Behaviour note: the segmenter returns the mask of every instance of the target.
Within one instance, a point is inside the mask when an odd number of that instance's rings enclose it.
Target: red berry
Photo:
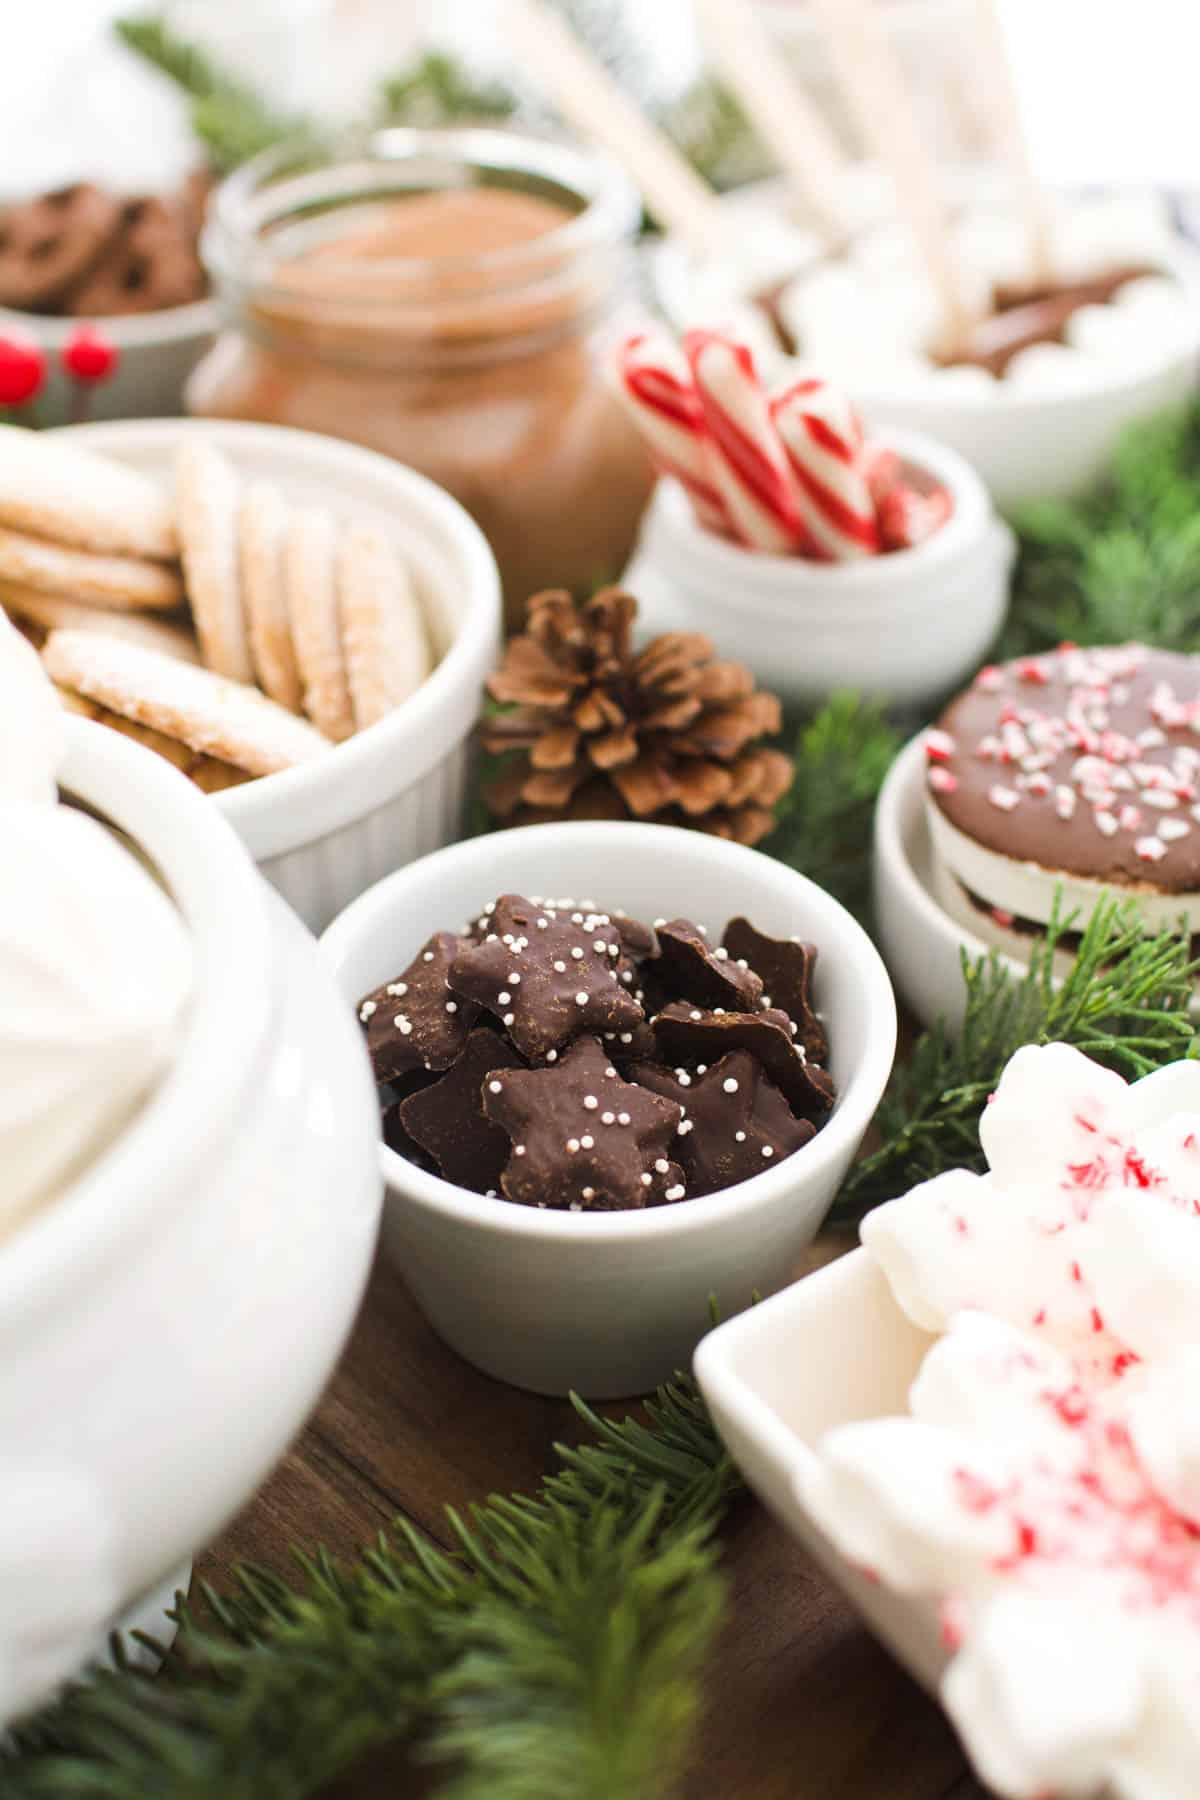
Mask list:
[[[92,327],[82,325],[63,346],[60,354],[63,367],[75,380],[89,384],[99,384],[109,379],[115,372],[119,359],[119,351],[110,341]]]
[[[37,395],[44,383],[47,371],[46,357],[40,347],[34,341],[0,336],[0,406],[16,407],[25,405]]]

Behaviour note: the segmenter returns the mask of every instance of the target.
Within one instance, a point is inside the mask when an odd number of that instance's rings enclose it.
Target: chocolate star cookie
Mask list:
[[[456,993],[488,1009],[502,1022],[517,1050],[530,1061],[553,1060],[571,1041],[587,1033],[630,1032],[645,1019],[643,1009],[629,990],[635,979],[631,968],[621,970],[621,942],[606,916],[577,909],[568,915],[549,904],[539,904],[510,893],[496,902],[491,915],[492,929],[481,943],[462,945],[449,968],[450,985]]]
[[[774,1009],[753,1014],[707,1011],[678,1002],[665,1007],[653,1021],[661,1057],[672,1066],[710,1067],[729,1051],[744,1049],[757,1059],[776,1088],[785,1096],[795,1116],[820,1124],[831,1109],[835,1095],[833,1085],[827,1073],[817,1065],[808,1063],[802,1050],[792,1043],[791,1023],[786,1014]]]
[[[439,932],[432,935],[402,975],[367,995],[359,1006],[359,1019],[366,1028],[367,1046],[378,1082],[388,1081],[414,1070],[445,1070],[460,1054],[480,1008],[447,988],[447,973],[461,942],[452,932]]]
[[[660,955],[653,971],[658,989],[674,999],[683,999],[706,1008],[721,1008],[735,1012],[747,1012],[756,1008],[764,985],[752,969],[739,965],[727,949],[711,947],[698,926],[688,920],[678,919],[657,928]]]
[[[680,1105],[684,1116],[679,1124],[673,1152],[683,1168],[688,1194],[693,1198],[747,1180],[792,1154],[816,1134],[812,1121],[796,1119],[783,1095],[766,1077],[759,1062],[746,1050],[737,1050],[724,1056],[700,1076],[640,1063],[632,1072],[638,1084]]]
[[[680,1169],[668,1157],[681,1116],[680,1106],[620,1079],[600,1041],[590,1036],[579,1039],[553,1068],[496,1072],[483,1083],[483,1110],[512,1139],[512,1155],[501,1177],[501,1189],[508,1199],[525,1204],[569,1210],[625,1210],[684,1198],[686,1189]]]
[[[432,1158],[443,1178],[478,1193],[496,1193],[511,1150],[505,1132],[485,1115],[482,1099],[482,1085],[492,1072],[526,1067],[524,1061],[496,1032],[482,1026],[471,1031],[461,1055],[444,1076],[402,1101],[398,1109],[403,1130]]]
[[[828,1043],[824,1028],[813,1008],[811,998],[811,980],[817,957],[816,946],[793,939],[773,939],[760,932],[742,916],[729,921],[722,940],[730,956],[752,969],[762,980],[764,991],[760,1005],[783,1009],[797,1027],[796,1039],[803,1047],[809,1061],[824,1065],[828,1056]]]

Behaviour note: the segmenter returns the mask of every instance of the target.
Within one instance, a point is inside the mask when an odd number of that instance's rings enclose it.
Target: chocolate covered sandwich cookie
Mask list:
[[[934,889],[941,904],[958,922],[990,943],[1021,955],[1051,918],[1056,903],[1081,931],[1104,892],[1136,900],[1149,929],[1186,922],[1192,932],[1200,930],[1200,658],[1129,645],[1088,649],[1063,644],[1056,651],[984,669],[925,737],[928,822],[934,851]]]

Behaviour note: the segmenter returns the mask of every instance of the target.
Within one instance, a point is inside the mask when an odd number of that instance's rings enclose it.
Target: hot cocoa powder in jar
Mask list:
[[[510,624],[518,621],[527,595],[549,585],[586,589],[623,568],[652,482],[647,460],[604,377],[604,351],[624,325],[637,201],[618,171],[584,153],[503,132],[386,131],[375,135],[363,155],[298,168],[273,151],[236,173],[218,193],[203,248],[225,307],[226,326],[188,385],[192,413],[294,426],[353,440],[404,461],[452,492],[476,518],[497,554]]]

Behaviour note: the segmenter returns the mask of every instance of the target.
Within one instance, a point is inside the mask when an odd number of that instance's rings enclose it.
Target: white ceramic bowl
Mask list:
[[[723,1192],[643,1212],[587,1215],[539,1211],[465,1192],[381,1148],[387,1190],[383,1238],[435,1329],[470,1362],[515,1385],[550,1394],[620,1395],[646,1391],[682,1366],[708,1323],[710,1293],[729,1314],[791,1279],[801,1252],[815,1234],[874,1112],[892,1065],[896,1025],[894,1002],[882,961],[863,931],[836,901],[798,873],[758,852],[685,830],[633,823],[563,823],[500,832],[446,849],[388,878],[350,907],[321,940],[340,987],[350,1004],[403,969],[433,929],[459,926],[468,914],[502,892],[573,894],[644,917],[692,916],[714,933],[739,912],[771,935],[799,934],[819,946],[815,998],[828,1023],[838,1100],[830,1120],[808,1145],[767,1173]]]
[[[870,424],[886,429],[905,427],[927,432],[955,449],[975,467],[998,505],[1007,509],[1033,499],[1070,496],[1084,491],[1107,473],[1119,438],[1128,425],[1176,405],[1194,387],[1200,365],[1200,253],[1179,238],[1165,264],[1191,298],[1194,317],[1193,331],[1161,347],[1160,354],[1128,363],[1104,363],[1079,390],[1037,392],[1001,381],[993,384],[994,392],[939,391],[936,383],[891,387],[866,380],[852,390]]]
[[[955,452],[913,432],[887,432],[880,441],[951,491],[954,514],[928,541],[912,549],[841,565],[747,550],[707,531],[697,523],[682,489],[672,479],[658,482],[634,556],[621,580],[639,599],[641,626],[648,634],[675,629],[710,634],[723,655],[738,657],[752,669],[760,684],[790,701],[816,701],[846,686],[899,705],[928,701],[953,689],[979,666],[1004,621],[1016,540],[993,511],[987,494],[973,470]]]
[[[273,1465],[314,1405],[355,1315],[376,1239],[380,1202],[374,1093],[360,1039],[309,937],[259,879],[233,832],[201,793],[161,759],[107,729],[70,718],[61,789],[125,831],[162,874],[193,938],[197,987],[174,1067],[123,1134],[70,1188],[0,1247],[0,1466],[4,1471],[3,1530],[0,1534],[0,1723],[80,1665],[110,1624],[219,1531]]]
[[[973,962],[993,947],[966,929],[941,908],[932,888],[933,853],[925,812],[925,753],[921,735],[910,741],[892,765],[879,796],[875,816],[873,862],[875,915],[883,954],[906,1006],[927,1026],[942,1018],[953,1031],[961,1024],[967,995],[962,973],[962,956]],[[1000,961],[1019,975],[1024,972],[1020,962],[1001,953]]]
[[[184,441],[202,439],[225,451],[242,474],[276,479],[289,500],[327,506],[339,517],[361,519],[387,528],[415,577],[440,659],[432,675],[408,701],[385,719],[307,764],[221,792],[213,801],[243,839],[261,870],[311,929],[320,930],[348,902],[387,872],[455,838],[461,830],[474,726],[486,677],[498,657],[500,626],[499,580],[493,557],[478,528],[453,498],[419,474],[372,451],[299,430],[236,422],[161,420],[68,428],[74,439],[163,481],[170,481],[174,454]]]
[[[89,416],[98,421],[168,417],[183,411],[183,391],[189,373],[210,345],[217,329],[217,310],[214,300],[205,300],[139,315],[111,318],[55,318],[0,308],[0,336],[11,334],[35,340],[48,356],[48,380],[39,405],[47,418],[63,421],[71,416],[76,386],[62,369],[59,358],[63,347],[82,326],[96,330],[119,351],[118,365],[110,379],[90,389]]]
[[[725,1444],[753,1490],[860,1611],[875,1632],[919,1681],[934,1690],[947,1661],[934,1606],[872,1583],[848,1565],[811,1517],[804,1500],[804,1486],[816,1468],[815,1447],[824,1433],[844,1423],[906,1412],[908,1390],[932,1339],[912,1325],[895,1305],[884,1276],[860,1249],[716,1329],[700,1345],[693,1360],[697,1379]]]

